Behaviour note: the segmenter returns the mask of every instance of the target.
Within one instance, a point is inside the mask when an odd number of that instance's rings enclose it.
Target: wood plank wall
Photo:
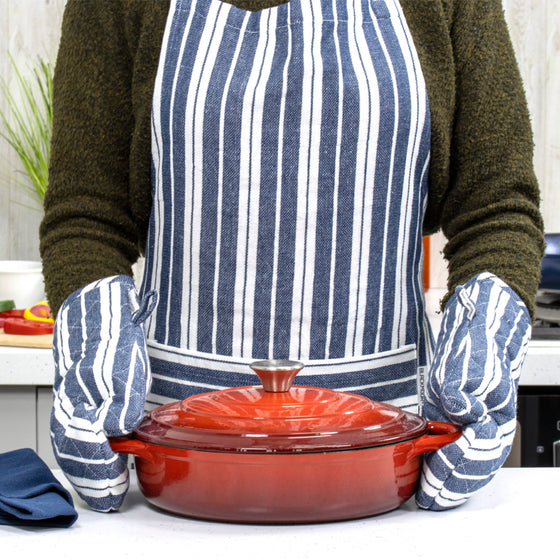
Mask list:
[[[4,80],[10,85],[14,80],[8,53],[12,55],[17,65],[23,68],[28,67],[38,55],[54,61],[58,44],[60,26],[65,0],[0,0],[0,72]],[[0,141],[0,259],[38,259],[38,227],[41,217],[41,209],[12,181],[6,182],[6,177],[12,175],[14,169],[19,169],[19,164],[4,141]],[[5,99],[1,99],[2,109],[6,110]]]
[[[535,136],[535,166],[541,185],[544,203],[542,207],[547,231],[560,232],[560,188],[555,187],[560,177],[560,104],[556,101],[560,95],[560,0],[502,0],[526,88]],[[11,52],[18,63],[24,64],[38,54],[54,58],[58,44],[60,24],[66,0],[0,0],[0,72],[8,81],[13,80],[6,53]],[[13,185],[0,184],[0,259],[38,259],[38,239],[37,228],[41,215],[40,209],[28,208],[29,200]],[[430,264],[430,287],[445,287],[446,268],[441,256],[441,249],[445,241],[441,234],[432,238]],[[0,143],[0,174],[14,167],[14,160],[4,143]]]

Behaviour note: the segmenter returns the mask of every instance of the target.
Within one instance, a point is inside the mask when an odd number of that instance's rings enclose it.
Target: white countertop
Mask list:
[[[121,512],[109,514],[96,513],[86,508],[77,497],[76,502],[79,518],[70,529],[36,529],[0,526],[0,549],[3,558],[37,557],[60,560],[100,560],[110,557],[141,559],[169,557],[191,560],[218,559],[268,560],[343,559],[374,558],[444,560],[472,560],[476,558],[557,558],[558,505],[560,501],[560,469],[549,468],[531,469],[503,468],[492,482],[459,508],[445,512],[418,511],[412,499],[395,511],[361,520],[311,525],[264,526],[218,523],[193,520],[161,512],[145,502],[134,481]]]
[[[54,377],[54,364],[51,349],[24,348],[20,347],[0,346],[0,385],[52,385]]]

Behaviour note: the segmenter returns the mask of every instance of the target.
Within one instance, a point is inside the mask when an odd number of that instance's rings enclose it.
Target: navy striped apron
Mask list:
[[[427,362],[432,338],[424,311],[422,275],[422,222],[426,201],[430,135],[427,95],[417,55],[398,0],[298,0],[252,13],[218,0],[173,0],[168,18],[153,99],[152,135],[153,207],[149,229],[143,290],[156,288],[160,295],[158,308],[146,324],[153,379],[149,407],[210,390],[258,383],[248,364],[258,358],[296,358],[306,364],[296,383],[353,391],[409,409],[418,405],[417,369]]]

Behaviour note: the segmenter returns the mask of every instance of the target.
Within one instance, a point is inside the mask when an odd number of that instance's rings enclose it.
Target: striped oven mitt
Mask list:
[[[517,295],[500,279],[488,272],[478,275],[466,284],[458,287],[446,306],[427,385],[423,414],[427,419],[449,421],[463,426],[463,434],[456,442],[426,456],[416,499],[418,506],[425,509],[444,510],[461,505],[475,492],[488,483],[507,458],[515,435],[517,394],[518,381],[531,333],[531,322],[527,308]]]
[[[152,291],[139,303],[132,278],[126,276],[114,276],[94,282],[70,295],[61,307],[56,319],[53,346],[55,367],[54,398],[51,416],[51,436],[54,452],[59,466],[78,493],[92,509],[100,511],[118,510],[128,489],[128,471],[125,461],[111,450],[107,437],[127,434],[134,430],[143,418],[145,399],[151,383],[151,378],[143,323],[157,305],[157,294]]]

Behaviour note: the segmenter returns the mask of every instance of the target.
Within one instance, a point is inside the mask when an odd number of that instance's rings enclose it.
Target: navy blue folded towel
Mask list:
[[[72,498],[68,491],[63,487],[40,457],[32,449],[24,448],[0,454],[0,524],[11,525],[55,527],[70,527],[76,520],[78,515],[74,507]]]

